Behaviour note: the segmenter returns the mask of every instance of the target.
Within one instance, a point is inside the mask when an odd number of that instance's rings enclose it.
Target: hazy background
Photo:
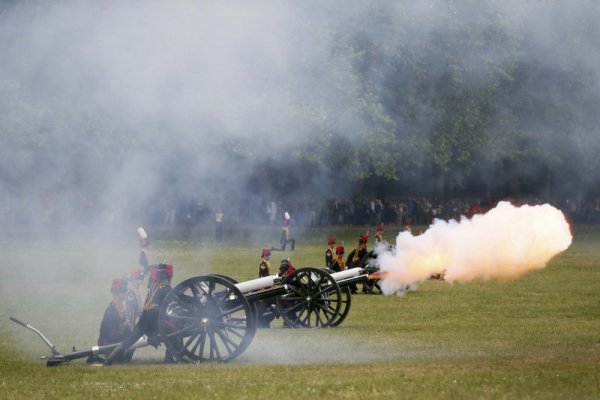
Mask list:
[[[205,204],[211,212],[218,206],[235,204],[246,214],[263,213],[269,199],[432,196],[440,203],[453,196],[496,197],[527,195],[546,200],[561,198],[592,199],[600,195],[598,173],[600,166],[599,3],[595,1],[251,1],[22,1],[0,1],[0,222],[5,226],[1,236],[24,241],[0,241],[1,249],[15,267],[2,271],[2,298],[9,316],[45,315],[41,322],[69,335],[79,329],[77,318],[85,316],[87,333],[93,337],[109,295],[111,278],[129,273],[137,259],[135,229],[152,215],[185,204]],[[275,245],[280,231],[275,228],[263,236],[249,235],[257,250],[248,258],[255,261],[270,236]],[[199,274],[213,249],[206,248],[183,263]],[[151,252],[152,263],[169,254],[169,250]],[[153,244],[158,232],[148,228]]]
[[[0,197],[4,220],[19,224],[39,224],[50,209],[60,210],[61,223],[101,223],[125,219],[135,224],[144,221],[139,211],[199,200],[213,207],[225,201],[255,203],[261,212],[269,198],[318,196],[318,198],[429,195],[441,202],[456,195],[493,196],[588,197],[597,195],[599,79],[598,23],[600,8],[595,1],[554,2],[486,1],[338,1],[316,2],[260,1],[256,2],[178,1],[173,3],[126,1],[3,1],[0,6]]]

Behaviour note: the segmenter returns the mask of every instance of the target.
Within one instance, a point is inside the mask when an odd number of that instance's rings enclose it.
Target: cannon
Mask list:
[[[338,326],[347,316],[351,305],[350,285],[361,282],[367,282],[371,271],[367,268],[358,268],[332,273],[320,268],[303,267],[284,278],[274,275],[243,282],[238,282],[227,276],[215,274],[198,276],[187,279],[172,288],[162,303],[159,314],[159,338],[142,338],[129,349],[163,343],[178,363],[229,362],[247,350],[256,333],[258,322],[257,303],[275,300],[276,312],[283,318],[285,326],[292,328],[321,328]],[[72,360],[94,356],[102,352],[109,352],[119,344],[95,346],[88,350],[60,354],[51,342],[38,330],[23,322],[11,317],[12,321],[37,333],[52,350],[52,354],[46,357],[48,366],[58,365]]]
[[[183,281],[172,289],[162,304],[159,320],[160,337],[171,354],[180,362],[231,361],[245,351],[256,333],[258,316],[256,306],[257,302],[275,298],[277,312],[283,319],[286,326],[297,328],[321,328],[338,326],[348,315],[351,303],[350,284],[369,281],[368,269],[353,269],[329,274],[327,270],[307,266],[297,270],[282,280],[276,275],[239,283],[220,275],[197,276]]]

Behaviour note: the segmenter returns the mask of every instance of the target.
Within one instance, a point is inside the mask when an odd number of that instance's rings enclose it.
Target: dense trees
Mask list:
[[[480,196],[533,195],[545,197],[600,194],[600,124],[599,35],[600,6],[591,1],[525,3],[492,1],[387,1],[327,4],[305,2],[268,19],[261,16],[231,37],[220,32],[222,45],[233,49],[222,58],[223,47],[200,46],[167,28],[145,45],[150,53],[169,50],[173,58],[153,57],[136,47],[114,49],[93,34],[103,29],[96,15],[111,15],[108,6],[97,6],[93,13],[65,1],[4,3],[0,13],[0,56],[8,61],[0,76],[0,188],[5,193],[82,192],[101,197],[132,196],[140,186],[148,188],[147,195],[167,188],[179,194],[197,195],[199,191],[231,192],[232,188],[289,194],[360,195],[376,187],[377,195],[417,194],[444,197],[471,194]],[[280,40],[264,32],[252,41],[245,36],[278,18],[290,27],[273,27]],[[140,34],[153,15],[138,15],[139,31],[115,28],[115,35]],[[71,25],[68,18],[73,9],[83,14],[80,24]],[[210,81],[236,82],[221,93]],[[12,21],[20,18],[33,21],[24,28]],[[145,59],[143,63],[129,58],[128,50]],[[34,30],[33,26],[51,26],[47,33]],[[203,70],[197,62],[213,65]]]

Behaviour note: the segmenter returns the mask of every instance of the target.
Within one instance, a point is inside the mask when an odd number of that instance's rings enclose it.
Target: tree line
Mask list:
[[[485,197],[536,196],[549,198],[573,195],[599,196],[600,130],[599,49],[596,42],[600,34],[600,5],[587,0],[561,4],[488,1],[420,2],[425,11],[410,6],[411,2],[372,1],[355,14],[347,10],[342,23],[335,17],[345,5],[341,3],[324,4],[318,12],[303,14],[309,29],[318,29],[323,40],[332,43],[319,66],[300,62],[312,49],[300,49],[291,72],[302,79],[285,82],[274,80],[271,85],[285,86],[288,95],[278,112],[286,114],[281,126],[256,124],[243,134],[221,134],[229,128],[205,118],[194,130],[168,119],[153,121],[152,129],[139,125],[131,114],[110,112],[97,103],[82,101],[46,77],[34,80],[33,72],[5,73],[0,74],[0,176],[3,192],[24,193],[36,187],[43,191],[86,192],[99,195],[108,193],[114,176],[132,165],[142,165],[143,174],[135,174],[135,185],[162,190],[169,188],[181,195],[203,189],[226,193],[234,188],[266,193],[326,193],[326,198],[373,194],[380,197],[402,194],[426,195],[441,203],[447,198],[469,194]],[[9,57],[20,35],[5,28],[0,36],[0,53]],[[288,140],[277,149],[266,144],[298,126],[294,133],[305,140]],[[16,3],[7,2],[0,15],[3,26]],[[57,95],[51,100],[37,95],[41,86]],[[95,79],[92,73],[77,72],[82,84]],[[207,162],[217,167],[207,174]],[[61,59],[67,63],[70,57],[67,50]],[[72,110],[57,117],[57,110]]]

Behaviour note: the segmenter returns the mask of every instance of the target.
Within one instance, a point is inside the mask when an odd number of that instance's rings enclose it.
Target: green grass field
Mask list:
[[[138,250],[134,235],[69,234],[67,238],[28,239],[26,233],[5,235],[0,242],[0,301],[0,399],[70,398],[170,398],[183,399],[209,398],[236,399],[265,398],[289,399],[318,398],[600,398],[600,226],[581,226],[574,228],[574,242],[569,249],[551,261],[546,268],[507,282],[476,282],[452,285],[439,281],[427,281],[404,297],[353,295],[350,316],[337,328],[316,330],[283,329],[277,319],[271,329],[259,329],[249,349],[230,364],[162,365],[163,349],[146,348],[137,352],[132,364],[107,368],[89,367],[83,359],[51,369],[38,356],[50,353],[41,340],[32,332],[9,321],[8,316],[18,317],[42,330],[63,351],[95,345],[101,316],[110,298],[109,287],[113,277],[124,275],[136,265]],[[238,280],[255,279],[261,247],[278,239],[277,227],[226,229],[223,244],[215,245],[209,228],[185,232],[148,229],[153,241],[150,260],[154,262],[173,257],[176,283],[188,277],[212,272],[229,275]],[[295,266],[321,266],[328,230],[295,231],[298,241],[297,251],[275,254],[273,265],[277,265],[280,257],[289,257]],[[358,237],[359,229],[332,232],[350,248]],[[386,238],[393,238],[395,230],[387,227]]]

